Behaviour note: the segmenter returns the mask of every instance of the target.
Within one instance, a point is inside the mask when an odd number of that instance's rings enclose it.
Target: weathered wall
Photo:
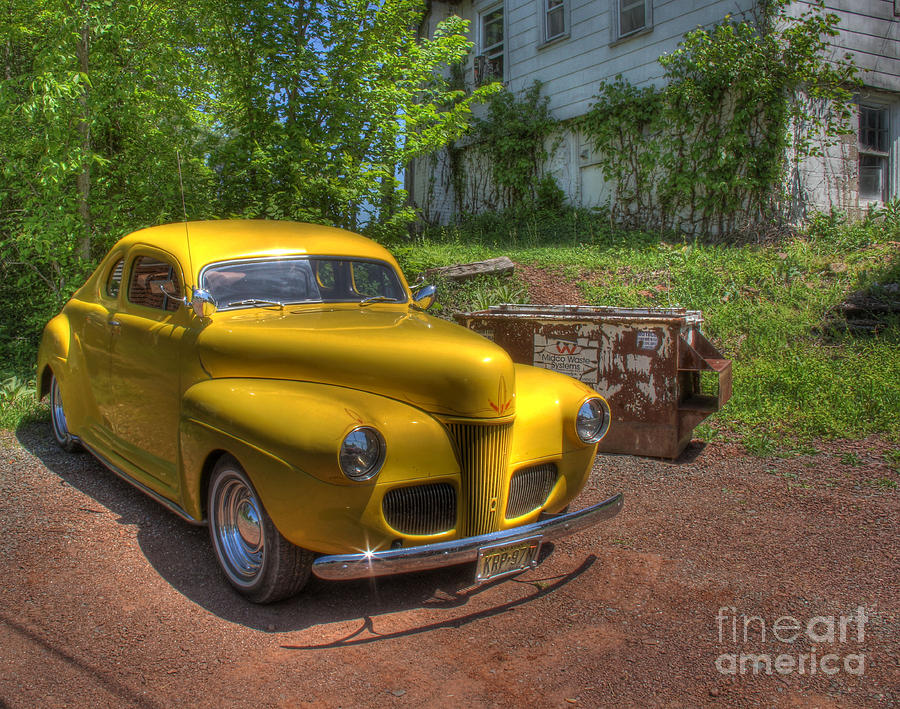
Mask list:
[[[645,33],[614,42],[610,11],[616,0],[571,0],[571,33],[569,38],[541,46],[540,0],[507,0],[510,68],[508,74],[509,88],[516,93],[538,79],[545,84],[544,90],[551,100],[550,107],[556,117],[562,120],[582,115],[586,112],[600,83],[617,75],[636,85],[661,82],[663,71],[657,60],[660,55],[674,50],[686,32],[699,26],[714,23],[730,13],[734,15],[753,9],[754,0],[655,0],[652,10],[652,28]]]
[[[860,77],[867,87],[900,93],[900,18],[895,13],[895,0],[826,0],[825,4],[829,12],[836,14],[840,19],[838,36],[830,40],[831,56],[840,57],[849,52],[860,69]],[[806,0],[797,0],[791,8],[794,13],[802,12],[810,5]]]
[[[619,75],[636,85],[660,82],[663,72],[657,57],[675,49],[687,30],[719,21],[726,15],[752,17],[756,0],[652,0],[652,27],[643,33],[615,42],[611,20],[615,0],[568,0],[568,35],[551,43],[542,44],[542,0],[505,0],[506,84],[514,93],[521,93],[536,80],[541,81],[553,115],[564,122],[586,113],[600,83]],[[835,57],[852,52],[866,87],[859,96],[859,101],[886,107],[889,117],[891,145],[887,168],[887,199],[900,198],[900,18],[894,15],[895,0],[826,0],[826,6],[840,18],[839,35],[833,39],[831,50]],[[824,149],[824,156],[806,159],[793,176],[791,194],[806,201],[797,211],[836,208],[853,213],[868,206],[858,198],[859,174],[857,135],[848,135]],[[577,132],[567,129],[554,140],[555,147],[545,169],[553,175],[571,203],[589,207],[605,204],[612,192],[603,178],[596,155]],[[429,221],[447,222],[454,216],[456,199],[450,184],[447,153],[442,153],[432,159],[417,162],[410,186],[414,200]],[[470,36],[476,46],[473,55],[480,52],[479,15],[501,4],[495,0],[466,0],[452,4],[435,1],[425,29],[431,33],[438,21],[453,12],[471,20]],[[478,193],[491,191],[485,180],[486,166],[478,166],[475,188],[460,201],[465,205],[492,208]],[[792,11],[798,14],[808,8],[806,0],[797,0]],[[473,61],[471,56],[465,70],[466,81],[473,80]],[[856,118],[850,128],[856,132]]]
[[[882,108],[887,111],[889,142],[887,165],[887,200],[900,199],[900,16],[895,14],[896,0],[826,0],[827,10],[839,16],[838,35],[830,40],[830,56],[840,59],[849,52],[860,71],[859,76],[864,85],[856,97],[859,103]],[[853,134],[845,136],[836,144],[825,148],[825,156],[807,159],[800,168],[803,189],[809,207],[821,209],[839,209],[848,213],[860,212],[879,200],[870,201],[859,197],[859,146],[857,133],[859,122],[857,113],[849,124]],[[795,15],[808,9],[810,3],[799,0],[790,8]]]

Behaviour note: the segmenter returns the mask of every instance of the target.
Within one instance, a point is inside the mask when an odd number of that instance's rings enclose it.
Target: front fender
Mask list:
[[[385,525],[380,512],[381,488],[412,479],[458,480],[459,469],[451,444],[442,425],[426,413],[408,405],[378,395],[330,385],[290,381],[234,378],[207,380],[194,385],[184,394],[180,427],[181,447],[182,503],[186,511],[198,519],[204,517],[204,463],[218,450],[228,451],[242,463],[273,522],[287,539],[306,548],[325,552],[384,540],[397,535]],[[370,481],[355,482],[345,478],[338,464],[338,449],[345,435],[359,425],[373,426],[383,434],[386,444],[386,457],[381,472]]]
[[[577,437],[575,426],[577,411],[586,398],[601,396],[587,385],[570,377],[553,371],[517,363],[516,368],[517,396],[517,413],[513,432],[510,458],[515,468],[543,462],[552,462],[557,465],[559,476],[555,485],[541,510],[537,510],[515,520],[515,524],[534,522],[542,511],[557,512],[567,506],[582,489],[588,480],[598,444],[586,444]]]

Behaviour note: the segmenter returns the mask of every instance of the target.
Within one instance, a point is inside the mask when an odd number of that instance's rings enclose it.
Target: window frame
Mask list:
[[[183,273],[176,260],[165,254],[154,251],[146,251],[142,250],[128,255],[127,280],[124,284],[124,303],[129,307],[136,307],[168,317],[173,314],[177,313],[182,302],[182,298],[171,296],[163,292],[163,303],[160,307],[132,301],[132,286],[135,276],[135,267],[142,258],[152,259],[169,266],[169,280],[174,280],[178,285],[178,291],[183,293],[185,289]],[[169,307],[170,302],[175,304],[174,309]]]
[[[405,305],[410,303],[409,292],[401,273],[391,263],[374,257],[348,256],[337,254],[291,254],[273,257],[262,256],[234,259],[227,259],[207,264],[201,269],[198,277],[199,287],[209,291],[215,295],[206,280],[209,271],[225,266],[251,264],[292,260],[332,262],[345,262],[351,265],[347,273],[351,281],[356,278],[352,268],[353,263],[375,264],[386,269],[392,274],[402,298],[395,301],[384,301],[389,305]],[[285,304],[292,306],[319,306],[330,304],[358,304],[360,300],[329,299],[311,300]],[[227,304],[221,303],[216,307],[217,311],[233,311],[257,307],[249,305],[228,307]],[[330,287],[320,280],[318,268],[311,268],[311,274],[317,286],[326,288]],[[360,292],[361,300],[366,299]],[[356,288],[354,281],[351,285]]]
[[[570,28],[570,0],[538,0],[539,4],[539,11],[542,18],[542,30],[540,46],[551,44],[569,38],[571,33]],[[554,35],[550,36],[550,14],[557,11],[562,17],[562,31]],[[558,3],[555,7],[549,7],[552,2]]]
[[[870,102],[860,102],[858,106],[857,129],[857,198],[859,202],[867,203],[876,202],[885,202],[890,191],[890,149],[891,139],[890,128],[891,112],[889,106]],[[881,166],[881,177],[880,194],[862,194],[862,183],[863,163],[864,159],[877,160]],[[879,115],[879,125],[872,127],[868,120],[864,128],[863,122],[866,112],[871,112]],[[875,145],[868,141],[864,141],[864,133],[875,132]],[[884,145],[880,144],[883,138]]]
[[[611,25],[613,35],[612,44],[616,44],[623,41],[651,32],[653,28],[653,0],[610,0],[610,10],[612,17]],[[632,9],[643,2],[644,12],[644,25],[623,34],[621,26],[622,16],[624,9],[622,4],[627,2],[631,6],[627,9]]]
[[[105,276],[100,284],[100,294],[102,298],[108,301],[118,301],[122,291],[122,285],[127,282],[126,277],[127,255],[121,251],[115,254],[110,257],[111,265],[106,271]],[[119,275],[119,286],[115,294],[110,291],[110,285],[113,279],[113,275],[120,266],[121,263],[121,269]]]
[[[478,12],[478,41],[479,51],[476,57],[482,57],[483,66],[487,67],[490,61],[499,58],[501,65],[500,75],[498,76],[492,72],[488,77],[484,74],[478,77],[476,68],[475,85],[481,85],[494,81],[506,82],[507,72],[507,33],[506,22],[507,16],[505,2],[493,4]],[[488,46],[486,42],[486,18],[499,10],[500,14],[501,41]],[[494,51],[499,47],[499,52]]]

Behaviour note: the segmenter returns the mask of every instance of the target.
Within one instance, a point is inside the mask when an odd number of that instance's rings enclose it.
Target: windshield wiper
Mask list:
[[[382,295],[375,295],[362,299],[359,303],[360,306],[364,306],[379,302],[400,302],[395,298],[393,298]]]
[[[229,302],[226,307],[252,306],[259,305],[272,305],[280,307],[283,310],[285,306],[284,302],[262,299],[245,299],[239,301]]]

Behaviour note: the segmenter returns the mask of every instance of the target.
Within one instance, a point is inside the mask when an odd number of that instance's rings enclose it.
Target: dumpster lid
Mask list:
[[[580,319],[591,318],[644,320],[675,319],[681,320],[685,325],[700,326],[703,321],[702,312],[681,307],[661,308],[627,308],[608,306],[564,305],[545,305],[502,304],[491,306],[487,309],[463,314],[463,316],[493,315],[529,318],[548,318]]]

